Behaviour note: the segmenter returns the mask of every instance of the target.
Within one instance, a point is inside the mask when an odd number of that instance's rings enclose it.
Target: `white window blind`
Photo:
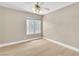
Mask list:
[[[34,34],[41,33],[41,20],[36,20],[32,19],[34,20],[30,19],[27,19],[26,22],[27,27],[26,25],[26,32],[27,30],[26,34]]]

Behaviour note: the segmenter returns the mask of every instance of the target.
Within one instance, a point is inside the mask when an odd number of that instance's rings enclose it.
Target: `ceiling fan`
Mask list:
[[[33,4],[33,12],[38,14],[42,12],[41,11],[42,9],[50,11],[49,10],[51,9],[43,7],[42,8],[43,2],[35,2],[37,3]]]

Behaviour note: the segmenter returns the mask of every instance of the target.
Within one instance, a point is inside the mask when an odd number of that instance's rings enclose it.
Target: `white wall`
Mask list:
[[[69,6],[58,10],[48,14],[43,17],[43,35],[48,38],[54,40],[58,41],[65,44],[70,45],[74,47],[79,48],[79,3],[75,3],[75,4]]]
[[[26,35],[26,27],[25,29],[26,25],[25,23],[26,23],[25,19],[26,21],[26,17],[30,16],[34,16],[41,19],[41,16],[30,13],[21,11],[13,10],[8,8],[0,7],[0,44],[2,44],[12,42],[23,40],[24,40],[24,37],[28,37]],[[39,37],[39,36],[40,35],[36,36]]]

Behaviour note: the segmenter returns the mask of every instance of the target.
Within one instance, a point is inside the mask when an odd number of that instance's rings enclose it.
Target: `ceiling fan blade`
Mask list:
[[[50,10],[50,9],[45,7],[41,7],[41,8],[46,10]]]

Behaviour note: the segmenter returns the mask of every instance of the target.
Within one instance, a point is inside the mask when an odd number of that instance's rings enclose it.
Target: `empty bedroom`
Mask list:
[[[79,56],[79,2],[0,2],[0,56]]]

